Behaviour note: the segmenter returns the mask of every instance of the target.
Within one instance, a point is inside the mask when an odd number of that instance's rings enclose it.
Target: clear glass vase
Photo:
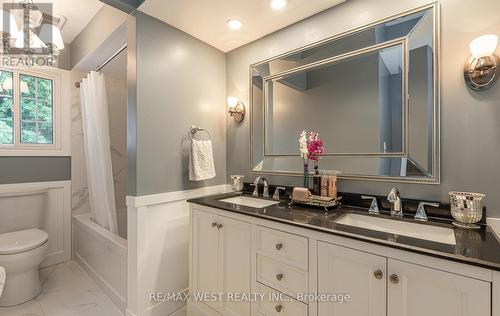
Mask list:
[[[309,160],[305,158],[304,159],[304,172],[303,187],[305,188],[309,188],[309,181],[310,177],[309,172]]]

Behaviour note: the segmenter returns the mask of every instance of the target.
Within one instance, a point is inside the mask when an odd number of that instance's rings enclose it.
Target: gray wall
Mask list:
[[[452,190],[471,190],[488,194],[486,204],[489,208],[489,216],[500,217],[500,196],[497,192],[500,175],[500,169],[496,164],[500,159],[500,83],[487,92],[476,93],[467,88],[463,78],[463,66],[470,54],[468,48],[470,41],[477,36],[491,33],[498,34],[500,27],[498,16],[500,9],[500,2],[495,0],[481,0],[471,1],[441,0],[441,134],[442,184],[436,185],[395,184],[401,188],[403,197],[427,200],[448,201],[448,192]],[[261,60],[360,26],[373,21],[428,3],[426,0],[350,0],[345,3],[228,53],[227,60],[227,94],[235,96],[248,105],[248,66]],[[240,126],[228,117],[227,126],[227,158],[228,174],[244,174],[253,179],[254,175],[249,174],[248,148],[249,134],[249,122],[248,118]],[[361,181],[342,181],[339,188],[343,191],[385,195],[395,183],[384,183]],[[271,182],[298,186],[302,180],[298,177],[271,177]],[[481,18],[465,19],[472,12],[476,12],[478,7],[488,7],[481,14]]]
[[[305,81],[307,85],[306,89],[301,90],[290,87],[277,81],[273,82],[272,96],[273,100],[268,119],[273,124],[268,124],[268,153],[283,154],[297,153],[297,138],[303,129],[317,131],[324,139],[325,147],[328,152],[356,153],[361,152],[379,152],[380,148],[379,108],[379,58],[377,54],[372,55],[309,71]],[[358,89],[364,90],[363,94],[357,93]],[[327,135],[337,135],[337,137],[324,137]],[[354,129],[357,133],[345,132]]]
[[[137,12],[135,24],[137,46],[129,42],[129,58],[137,60],[131,73],[137,72],[137,87],[129,99],[129,128],[136,124],[136,133],[129,138],[129,183],[135,179],[135,185],[129,186],[129,195],[144,195],[189,189],[199,187],[222,184],[226,183],[226,107],[226,57],[224,53],[181,31],[141,12]],[[217,176],[213,179],[201,182],[192,182],[188,180],[188,160],[189,146],[188,131],[191,125],[197,125],[211,132]],[[135,145],[133,139],[135,135],[136,139]]]
[[[0,184],[22,183],[37,182],[60,181],[71,180],[71,157],[7,157],[0,157]]]

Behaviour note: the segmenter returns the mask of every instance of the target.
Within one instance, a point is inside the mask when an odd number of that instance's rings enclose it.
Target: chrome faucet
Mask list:
[[[368,199],[372,200],[371,205],[369,209],[369,214],[375,215],[379,215],[380,213],[378,205],[377,198],[372,196],[368,196],[362,195],[361,198],[364,199]]]
[[[253,184],[253,185],[255,188],[252,195],[256,197],[258,197],[258,186],[261,180],[262,180],[263,184],[264,184],[263,197],[265,198],[269,198],[269,189],[268,182],[266,178],[262,176],[260,176],[256,178]]]
[[[426,221],[428,220],[428,217],[426,213],[425,208],[426,204],[428,206],[438,207],[441,205],[438,203],[424,202],[420,202],[418,206],[417,211],[414,217],[415,220]]]
[[[403,211],[402,202],[400,197],[400,193],[398,188],[394,187],[395,188],[392,188],[387,198],[387,201],[393,204],[391,208],[391,216],[396,217],[403,217]]]

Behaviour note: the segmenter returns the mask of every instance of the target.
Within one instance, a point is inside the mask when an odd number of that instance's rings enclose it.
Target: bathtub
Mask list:
[[[74,215],[73,226],[73,252],[74,258],[82,267],[97,283],[106,294],[123,313],[125,313],[127,292],[126,287],[126,279],[127,271],[126,267],[127,257],[127,243],[126,239],[114,234],[95,223],[90,218],[90,214]]]

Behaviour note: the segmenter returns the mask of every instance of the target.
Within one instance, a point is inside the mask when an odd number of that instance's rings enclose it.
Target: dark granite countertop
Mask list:
[[[500,271],[500,244],[491,228],[485,225],[477,230],[469,230],[456,227],[448,221],[436,219],[423,223],[407,217],[400,219],[396,219],[386,215],[369,215],[367,209],[353,206],[343,206],[337,209],[331,210],[326,214],[317,209],[313,209],[301,206],[289,206],[290,201],[286,199],[281,200],[279,204],[260,209],[219,201],[223,199],[240,195],[235,193],[224,194],[189,200],[188,202],[250,216],[256,217],[331,234],[368,242],[463,263]],[[454,229],[456,245],[447,244],[366,229],[336,223],[337,220],[347,213],[351,213],[388,218],[392,220],[407,221],[414,223],[444,227]],[[243,194],[250,197],[251,195]]]

